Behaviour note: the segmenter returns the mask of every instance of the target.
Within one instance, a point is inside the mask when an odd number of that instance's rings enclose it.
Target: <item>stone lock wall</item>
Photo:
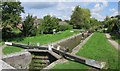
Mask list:
[[[77,46],[79,44],[80,44],[82,38],[82,34],[81,33],[76,35],[63,40],[54,44],[55,47],[60,46],[62,47],[60,48],[64,48],[69,49],[69,52],[71,52],[73,48]]]
[[[4,56],[2,60],[9,64],[10,65],[17,69],[29,69],[29,65],[31,61],[32,57],[30,53],[28,52],[20,52],[22,53],[17,53],[14,55],[15,54],[12,55]]]

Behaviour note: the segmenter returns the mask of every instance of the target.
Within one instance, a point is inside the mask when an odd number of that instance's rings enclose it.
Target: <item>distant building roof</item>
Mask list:
[[[68,25],[68,23],[63,21],[61,21],[60,20],[59,25]]]
[[[39,24],[40,22],[40,20],[39,19],[35,19],[34,22],[34,23]]]

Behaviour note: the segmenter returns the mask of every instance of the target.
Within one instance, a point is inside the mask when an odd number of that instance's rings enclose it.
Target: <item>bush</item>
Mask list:
[[[71,25],[59,25],[59,31],[62,31],[69,30],[73,29],[73,26]]]
[[[31,36],[35,36],[37,33],[37,25],[34,24],[34,22],[35,18],[31,15],[28,15],[25,19],[23,23],[22,22],[22,26],[23,30],[22,28],[21,31],[25,37]]]
[[[56,33],[58,31],[59,27],[59,20],[55,17],[48,15],[44,17],[43,20],[42,25],[39,27],[41,28],[40,31],[45,34],[52,34],[53,33],[53,29],[56,29]]]

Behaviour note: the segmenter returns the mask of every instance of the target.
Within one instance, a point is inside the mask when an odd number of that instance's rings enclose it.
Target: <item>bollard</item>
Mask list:
[[[10,42],[5,42],[6,45],[12,45],[12,43]]]
[[[60,50],[60,46],[57,46],[57,50]]]
[[[39,42],[38,44],[37,42],[37,46],[40,46]]]
[[[51,45],[48,45],[48,50],[52,50]]]

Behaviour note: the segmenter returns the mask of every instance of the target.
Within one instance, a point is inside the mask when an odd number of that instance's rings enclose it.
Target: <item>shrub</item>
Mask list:
[[[40,31],[45,34],[52,34],[53,33],[53,29],[56,29],[57,32],[59,29],[59,20],[55,17],[48,15],[44,17],[41,25],[39,28],[41,28]]]
[[[73,26],[71,25],[59,25],[59,31],[63,31],[73,29]]]

